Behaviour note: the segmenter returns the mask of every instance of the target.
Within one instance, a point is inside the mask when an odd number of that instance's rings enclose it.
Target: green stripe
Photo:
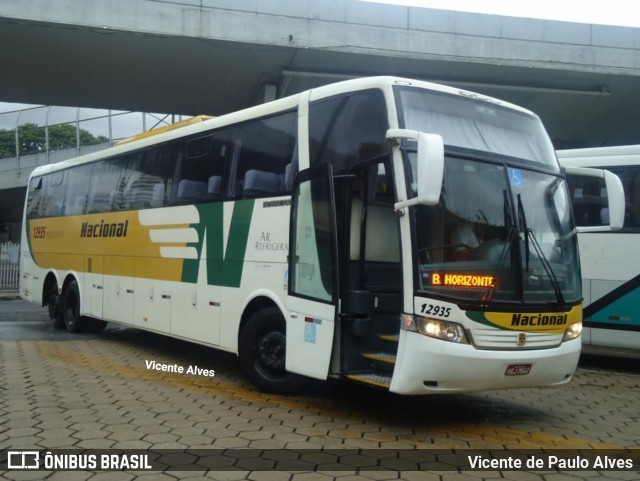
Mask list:
[[[183,268],[182,281],[193,283],[197,282],[204,236],[206,232],[207,284],[231,287],[239,287],[241,282],[249,231],[255,202],[251,200],[235,202],[231,219],[226,251],[223,257],[224,240],[223,203],[202,204],[197,206],[201,223],[190,226],[197,230],[199,242],[189,246],[196,247],[199,259],[185,260]]]
[[[190,247],[195,247],[197,251],[197,259],[185,259],[183,265],[182,282],[191,283],[196,283],[197,281],[204,236],[205,231],[213,232],[222,230],[217,225],[222,225],[222,219],[223,203],[216,203],[197,206],[201,222],[197,224],[191,224],[190,227],[195,229],[198,234],[198,243],[192,243],[187,245]],[[210,259],[215,252],[219,256],[215,250],[209,251],[207,255]],[[209,241],[206,248],[209,249]]]

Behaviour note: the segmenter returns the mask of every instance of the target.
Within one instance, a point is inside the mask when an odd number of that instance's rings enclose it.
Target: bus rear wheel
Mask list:
[[[65,289],[63,295],[63,302],[62,307],[64,323],[67,330],[72,333],[80,332],[81,328],[80,305],[80,296],[78,286],[76,280],[72,280]]]
[[[294,393],[300,390],[305,382],[304,378],[286,371],[285,365],[286,343],[286,325],[283,317],[277,308],[269,308],[258,311],[250,317],[241,332],[239,342],[239,356],[241,365],[248,378],[258,387],[265,392],[284,394]]]
[[[49,319],[52,324],[54,328],[61,329],[65,327],[61,303],[61,297],[58,292],[58,286],[56,282],[50,286],[46,300],[48,308]]]

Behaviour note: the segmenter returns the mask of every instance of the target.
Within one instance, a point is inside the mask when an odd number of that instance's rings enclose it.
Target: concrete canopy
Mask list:
[[[557,148],[640,143],[640,29],[588,25],[440,11],[364,3],[354,0],[260,2],[256,0],[178,0],[171,2],[144,0],[114,0],[93,6],[81,0],[33,0],[26,2],[0,1],[0,44],[11,48],[0,48],[0,100],[7,101],[189,114],[222,114],[262,102],[265,85],[274,86],[278,97],[348,77],[386,74],[431,80],[484,93],[527,107],[541,116]]]

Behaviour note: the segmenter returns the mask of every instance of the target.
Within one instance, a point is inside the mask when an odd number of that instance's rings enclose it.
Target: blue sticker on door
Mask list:
[[[305,342],[315,344],[316,342],[317,325],[314,323],[305,322],[304,339]]]

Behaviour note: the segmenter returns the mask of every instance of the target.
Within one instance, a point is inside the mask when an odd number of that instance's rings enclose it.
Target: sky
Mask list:
[[[640,1],[635,0],[482,0],[360,0],[376,3],[396,4],[400,5],[473,12],[541,19],[623,26],[640,28]],[[0,113],[30,107],[26,104],[9,104],[0,102]]]

